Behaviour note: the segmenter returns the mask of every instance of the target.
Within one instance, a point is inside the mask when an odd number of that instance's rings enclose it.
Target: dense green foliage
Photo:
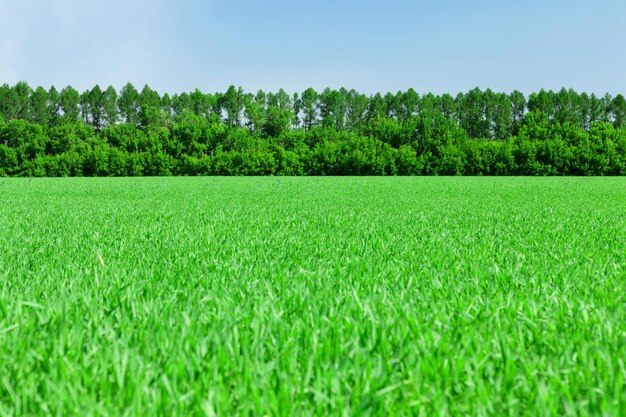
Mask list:
[[[201,178],[39,179],[2,179],[0,188],[0,416],[327,416],[332,415],[605,416],[626,415],[626,310],[625,305],[626,181],[622,178]]]
[[[475,89],[457,96],[428,94],[419,96],[414,90],[393,94],[366,96],[355,91],[327,89],[320,93],[310,89],[292,96],[281,90],[277,93],[246,93],[240,88],[230,87],[225,93],[207,94],[197,91],[172,96],[159,94],[146,85],[139,93],[130,83],[117,92],[112,86],[104,90],[97,86],[81,94],[70,86],[60,90],[29,87],[25,82],[0,86],[0,176],[270,175],[626,175],[626,102],[622,95],[598,97],[563,89],[558,92],[542,91],[525,96],[517,91],[507,94]]]

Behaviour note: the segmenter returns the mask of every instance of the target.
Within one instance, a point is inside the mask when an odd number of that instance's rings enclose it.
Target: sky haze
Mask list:
[[[316,1],[186,0],[0,0],[0,84],[26,80],[30,85],[61,88],[70,84],[81,90],[98,85],[120,87],[128,81],[141,88],[145,83],[160,92],[178,93],[198,88],[206,92],[225,91],[232,83],[249,91],[282,89],[298,93],[309,87],[351,88],[368,93],[414,89],[419,92],[455,93],[477,87],[509,92],[516,89],[526,92],[564,87],[601,94],[626,93],[626,30],[626,2],[614,0],[599,2],[570,0],[512,2],[491,0],[464,1],[458,0],[426,1],[320,0]]]

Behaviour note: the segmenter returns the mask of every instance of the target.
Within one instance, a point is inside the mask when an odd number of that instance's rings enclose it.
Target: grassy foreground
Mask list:
[[[442,415],[501,416],[626,415],[626,178],[274,178],[0,179],[0,416],[177,416]]]

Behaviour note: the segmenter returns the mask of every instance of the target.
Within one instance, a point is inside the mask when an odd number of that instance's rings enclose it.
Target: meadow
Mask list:
[[[626,407],[626,178],[436,177],[178,178],[86,178],[0,179],[0,416],[393,416],[397,415],[546,416],[625,416]]]

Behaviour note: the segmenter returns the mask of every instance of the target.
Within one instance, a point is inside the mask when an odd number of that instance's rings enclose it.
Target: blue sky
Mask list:
[[[543,0],[514,1],[500,0],[379,1],[369,0],[269,0],[263,1],[241,0],[0,0],[0,83],[24,80],[30,84],[61,87],[70,84],[81,90],[97,85],[121,87],[128,80],[140,88],[146,83],[158,91],[173,93],[192,90],[223,91],[232,83],[250,91],[283,89],[298,93],[310,86],[316,89],[346,87],[367,93],[405,90],[410,87],[419,92],[455,93],[477,87],[500,91],[572,88],[578,91],[626,93],[626,2],[622,0],[585,1]]]

